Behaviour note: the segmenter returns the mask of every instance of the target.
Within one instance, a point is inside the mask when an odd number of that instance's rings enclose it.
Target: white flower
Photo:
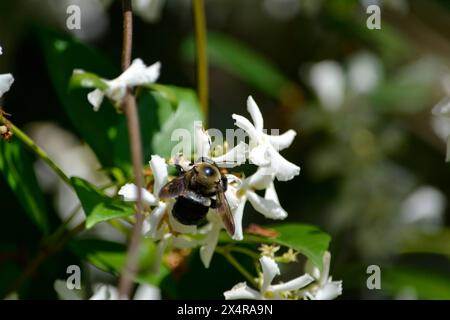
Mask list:
[[[243,164],[246,160],[246,154],[248,146],[243,142],[241,142],[236,146],[224,154],[219,156],[212,156],[211,146],[212,146],[211,138],[207,132],[203,128],[200,122],[196,122],[194,126],[195,136],[195,148],[196,154],[198,159],[202,158],[208,158],[215,162],[219,167],[224,167],[231,168]]]
[[[111,285],[99,284],[101,285],[97,285],[93,295],[89,300],[120,300],[119,292],[117,288]],[[134,295],[133,300],[161,300],[161,294],[159,288],[149,285],[139,285]]]
[[[309,82],[319,99],[321,105],[328,111],[336,111],[340,109],[344,100],[345,90],[345,74],[340,65],[334,61],[325,60],[315,64],[311,67],[309,75]]]
[[[310,284],[315,279],[308,274],[305,274],[299,277],[293,279],[287,282],[274,285],[272,283],[273,279],[278,275],[280,275],[280,271],[276,262],[271,257],[263,256],[259,259],[262,269],[262,280],[259,291],[258,291],[247,286],[245,282],[235,285],[231,290],[224,292],[225,300],[248,299],[285,299],[287,293],[292,292],[296,292]]]
[[[235,121],[236,126],[246,131],[250,138],[250,149],[249,158],[252,163],[258,166],[270,167],[278,180],[282,181],[286,181],[291,179],[300,173],[300,168],[287,160],[279,154],[278,150],[282,150],[290,146],[297,133],[293,130],[289,130],[283,134],[278,136],[265,134],[263,131],[263,117],[257,105],[250,95],[247,101],[247,109],[251,116],[253,123],[252,123],[246,118],[242,116],[234,114],[232,116]]]
[[[88,100],[93,105],[95,112],[99,109],[105,95],[119,105],[123,101],[128,89],[141,85],[150,84],[155,82],[159,76],[161,63],[157,62],[150,66],[146,66],[141,59],[135,59],[127,70],[126,70],[118,77],[112,80],[102,79],[107,87],[105,90],[96,89],[88,94]],[[87,81],[82,83],[82,86],[89,88],[93,87],[94,83]],[[82,73],[83,71],[78,69],[73,71],[76,73]]]
[[[367,52],[359,52],[351,57],[348,68],[348,78],[350,87],[357,93],[368,93],[376,87],[380,80],[382,76],[382,66],[377,56],[371,53]]]
[[[150,23],[154,23],[158,21],[161,17],[164,5],[167,0],[133,0],[133,10],[135,14],[139,16],[145,21]]]
[[[250,202],[254,209],[262,214],[267,218],[274,219],[283,219],[287,217],[287,213],[280,205],[273,181],[274,175],[269,167],[259,167],[255,173],[242,181],[238,178],[228,174],[228,189],[225,195],[227,199],[234,217],[235,225],[235,233],[232,238],[235,240],[242,240],[243,238],[242,223],[243,213],[247,200]],[[265,193],[264,197],[259,196],[255,191],[265,189]]]
[[[9,74],[0,74],[0,98],[2,97],[5,92],[9,91],[9,90],[11,86],[14,81],[14,76],[13,78],[12,74],[8,73]],[[0,48],[0,55],[4,54],[3,53],[1,45]]]
[[[430,232],[439,230],[442,226],[444,222],[446,203],[447,203],[445,195],[438,189],[432,186],[424,185],[415,190],[401,203],[399,216],[402,222],[406,224],[409,224],[421,230]]]
[[[306,271],[313,275],[317,282],[307,290],[304,294],[306,298],[313,300],[331,300],[336,298],[342,294],[342,281],[332,281],[332,277],[329,276],[331,255],[330,252],[326,251],[323,257],[323,269],[321,273],[319,268],[313,265],[308,261],[306,267]]]

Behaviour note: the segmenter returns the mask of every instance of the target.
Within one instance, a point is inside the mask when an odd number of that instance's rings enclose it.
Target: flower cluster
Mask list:
[[[331,276],[329,276],[330,262],[331,256],[329,252],[325,252],[323,259],[323,269],[321,272],[318,268],[308,261],[305,267],[306,273],[287,282],[283,283],[273,284],[275,277],[280,275],[280,269],[276,261],[281,261],[286,259],[286,257],[275,257],[274,254],[280,248],[276,247],[267,248],[262,249],[263,253],[260,259],[261,269],[262,269],[256,282],[259,287],[259,291],[249,287],[245,282],[239,283],[230,290],[225,292],[224,295],[227,300],[244,299],[294,299],[329,300],[334,299],[342,294],[342,281],[333,281]]]
[[[247,109],[251,119],[236,114],[232,114],[236,127],[246,136],[234,147],[229,150],[227,143],[213,147],[211,135],[199,123],[194,124],[194,147],[185,154],[178,154],[167,160],[158,155],[152,155],[149,165],[152,178],[151,184],[139,191],[136,185],[129,183],[121,187],[118,193],[126,201],[136,201],[140,192],[145,209],[146,218],[144,222],[142,234],[158,242],[158,252],[155,267],[159,267],[167,248],[178,249],[189,249],[200,247],[200,257],[205,267],[208,268],[219,240],[219,235],[224,226],[222,219],[212,208],[206,215],[207,224],[202,226],[181,224],[174,216],[172,210],[177,202],[176,197],[159,197],[161,190],[170,180],[178,178],[170,176],[168,166],[173,165],[183,172],[188,172],[196,167],[197,161],[203,162],[205,158],[212,160],[221,170],[222,177],[226,179],[225,197],[229,205],[234,225],[234,233],[230,236],[235,240],[244,240],[242,222],[245,205],[249,202],[255,210],[270,219],[286,219],[287,213],[280,204],[275,187],[275,181],[287,181],[299,174],[300,168],[283,157],[279,151],[290,147],[297,133],[292,129],[280,135],[267,134],[264,129],[264,121],[260,109],[251,96],[247,99]],[[291,249],[276,257],[279,247],[268,245],[262,245],[260,262],[262,270],[255,282],[260,291],[253,289],[242,282],[223,294],[228,299],[333,299],[342,293],[341,281],[333,281],[329,275],[330,255],[327,251],[324,255],[322,271],[308,263],[305,268],[306,274],[284,283],[273,284],[275,277],[281,274],[277,263],[297,262],[297,252]],[[159,75],[160,64],[156,63],[148,68],[140,59],[136,59],[126,71],[114,80],[100,79],[102,86],[87,78],[80,84],[85,87],[95,87],[95,90],[88,94],[88,99],[97,111],[105,95],[116,105],[120,105],[128,89],[155,82]],[[230,170],[248,161],[256,167],[253,174],[246,177]],[[104,298],[106,294],[116,296],[116,291],[105,287],[96,294]],[[265,195],[258,195],[261,190]],[[77,69],[75,73],[83,72]]]
[[[211,136],[200,126],[195,126],[195,149],[193,153],[199,159],[206,157],[212,160],[221,168],[232,168],[242,164],[248,159],[251,163],[257,166],[256,173],[244,179],[232,174],[225,174],[229,184],[225,194],[233,216],[235,227],[235,233],[231,236],[236,240],[243,240],[242,220],[245,204],[249,201],[256,211],[271,219],[283,219],[287,217],[287,212],[281,207],[274,185],[274,180],[287,181],[299,174],[300,168],[280,155],[279,151],[290,146],[296,134],[292,129],[281,135],[269,135],[263,132],[263,117],[253,98],[249,97],[247,103],[247,109],[253,122],[242,116],[233,114],[237,127],[241,128],[249,136],[249,144],[241,142],[233,148],[220,154],[211,150]],[[153,155],[150,162],[150,166],[153,177],[153,185],[148,189],[141,189],[144,204],[149,208],[143,231],[144,234],[159,242],[159,262],[164,252],[168,246],[175,248],[192,248],[200,246],[200,255],[205,267],[209,267],[223,224],[219,216],[212,209],[207,215],[208,224],[200,228],[190,225],[183,225],[173,217],[172,210],[175,199],[159,199],[159,193],[161,189],[170,179],[168,172],[168,164],[175,164],[187,172],[194,165],[187,159],[191,159],[191,154],[185,155],[181,154],[167,160],[157,155]],[[88,99],[97,109],[104,95],[117,103],[121,101],[127,88],[152,82],[158,77],[159,64],[146,68],[140,60],[135,60],[128,70],[114,80],[106,81],[108,87],[104,90],[97,89],[89,94]],[[136,201],[138,190],[134,184],[126,184],[118,191],[125,201]],[[256,190],[265,190],[264,196],[257,195]],[[188,235],[199,235],[194,238]],[[222,150],[227,149],[225,144]]]

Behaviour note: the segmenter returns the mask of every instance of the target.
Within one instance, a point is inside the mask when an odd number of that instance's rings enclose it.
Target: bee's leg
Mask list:
[[[210,208],[215,209],[218,207],[218,204],[216,199],[211,198],[211,203]]]
[[[175,167],[179,175],[181,175],[185,173],[185,171],[181,165],[179,164],[175,164]]]
[[[225,176],[221,176],[221,180],[223,192],[226,192],[228,187],[228,181],[226,177]]]

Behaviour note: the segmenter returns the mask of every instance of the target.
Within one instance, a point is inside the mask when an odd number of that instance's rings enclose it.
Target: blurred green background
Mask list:
[[[450,165],[445,162],[445,141],[450,132],[450,121],[431,116],[431,109],[450,89],[450,2],[445,0],[338,1],[296,0],[206,0],[210,73],[210,128],[233,128],[232,113],[246,114],[245,101],[251,94],[261,107],[268,128],[294,129],[299,133],[293,144],[283,155],[302,168],[300,176],[286,183],[276,184],[280,200],[289,215],[287,221],[315,224],[331,235],[332,271],[333,279],[343,279],[343,299],[374,299],[387,298],[450,299]],[[1,0],[0,5],[0,44],[5,52],[0,58],[0,73],[11,72],[15,78],[14,84],[1,103],[16,125],[23,128],[51,154],[57,156],[82,145],[80,141],[86,139],[64,111],[61,100],[65,89],[58,88],[54,81],[62,62],[55,62],[44,42],[53,32],[67,33],[99,52],[102,58],[82,62],[106,78],[115,76],[120,65],[121,43],[121,10],[119,1],[81,0]],[[163,64],[159,83],[196,88],[191,0],[153,0],[153,10],[136,13],[133,56],[142,58],[148,65],[158,60]],[[24,199],[17,198],[2,177],[0,183],[0,289],[8,288],[35,255],[43,233],[30,218],[23,206]],[[81,263],[74,250],[64,250],[46,261],[21,289],[21,298],[56,298],[52,281],[66,277],[66,265]],[[60,222],[71,197],[64,198],[64,191],[48,182],[36,162],[37,178],[46,195],[43,200],[48,219],[47,225],[53,230]],[[96,174],[89,165],[97,161],[91,153],[83,151],[60,159],[62,166],[81,176]],[[68,31],[66,27],[67,7],[70,3],[81,6],[81,30]],[[373,3],[381,6],[381,30],[368,30],[366,6]],[[382,290],[368,290],[366,268],[373,264],[381,266]],[[220,296],[219,287],[200,287],[197,297]],[[253,212],[244,216],[244,224],[272,222]],[[188,292],[195,284],[189,279],[180,284],[180,292]],[[239,275],[231,272],[224,287],[234,284]],[[216,258],[216,271],[227,266]],[[193,261],[196,270],[203,274],[202,266]],[[105,230],[105,237],[119,238]],[[72,61],[66,60],[67,67],[73,68]],[[110,280],[105,274],[97,278]]]

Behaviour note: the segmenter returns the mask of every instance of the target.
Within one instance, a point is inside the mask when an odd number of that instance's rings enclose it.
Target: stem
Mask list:
[[[259,288],[253,276],[240,264],[228,250],[223,249],[219,247],[218,246],[215,250],[215,251],[223,255],[227,261],[247,279],[255,288]]]
[[[235,246],[231,247],[230,246],[229,251],[231,251],[241,253],[246,255],[256,260],[259,260],[260,256],[259,254],[252,251],[246,248]]]
[[[37,145],[35,143],[32,139],[21,130],[17,127],[9,120],[5,120],[1,114],[0,117],[0,124],[4,124],[8,123],[15,137],[16,137],[34,153],[51,167],[65,183],[72,187],[69,177],[65,175],[65,173],[51,160],[46,152]]]
[[[31,262],[19,277],[6,291],[5,296],[15,291],[21,287],[26,279],[32,276],[37,270],[42,263],[50,256],[58,252],[63,249],[67,242],[74,236],[83,230],[85,226],[85,220],[73,229],[65,233],[60,237],[59,241],[56,241],[41,249],[39,253]]]
[[[204,0],[193,0],[193,8],[195,29],[196,51],[197,84],[197,89],[205,120],[205,127],[207,126],[208,114],[209,91],[208,86],[208,70],[207,47],[206,26],[206,22]]]
[[[129,90],[122,104],[127,118],[127,122],[131,155],[135,179],[135,183],[137,187],[136,216],[136,221],[133,227],[132,234],[128,245],[126,261],[119,280],[119,293],[120,297],[125,298],[129,297],[132,287],[133,280],[135,276],[138,262],[138,251],[142,227],[144,219],[142,203],[142,196],[141,189],[143,185],[142,166],[143,158],[138,116],[135,96]],[[122,59],[121,63],[123,72],[127,69],[131,63],[133,24],[132,7],[131,0],[122,0],[123,20],[123,38]]]

